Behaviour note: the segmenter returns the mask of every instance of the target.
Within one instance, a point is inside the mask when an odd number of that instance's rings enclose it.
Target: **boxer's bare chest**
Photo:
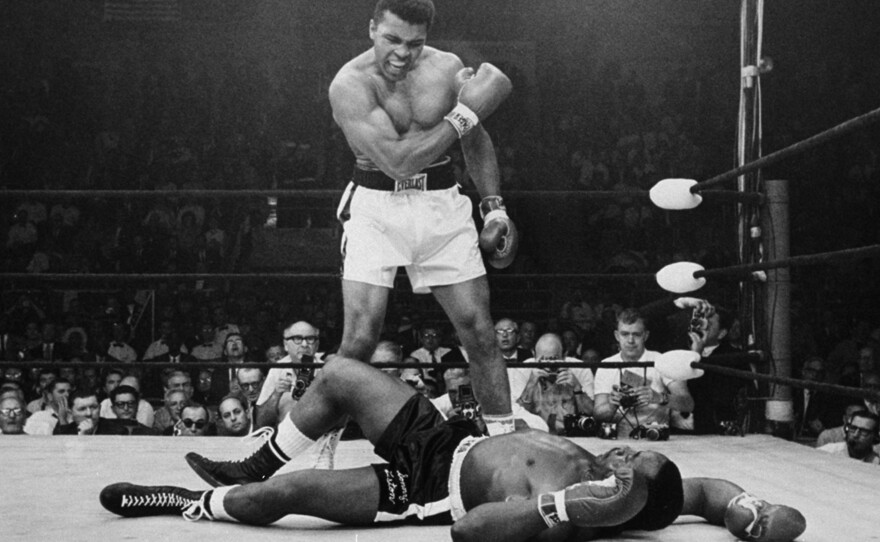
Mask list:
[[[443,116],[451,109],[452,105],[449,98],[448,87],[437,77],[430,74],[410,75],[407,80],[395,83],[390,83],[380,80],[373,83],[376,102],[388,115],[397,132],[402,135],[414,130],[419,131],[429,129],[443,120]]]

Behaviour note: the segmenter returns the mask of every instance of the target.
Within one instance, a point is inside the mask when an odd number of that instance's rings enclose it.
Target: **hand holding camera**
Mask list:
[[[481,408],[475,397],[471,385],[460,385],[455,394],[449,394],[452,401],[454,415],[459,415],[467,419],[474,420],[481,416]]]
[[[276,384],[275,391],[280,394],[283,394],[289,392],[293,389],[294,378],[294,374],[292,370],[289,372],[285,372],[278,380]]]
[[[650,388],[643,386],[635,388],[626,384],[622,384],[614,386],[610,395],[610,403],[625,410],[637,406],[647,404],[647,401],[643,401],[644,390],[647,390],[650,397]]]
[[[293,398],[298,400],[303,396],[306,390],[310,385],[314,375],[314,369],[310,367],[303,367],[297,370],[296,379],[293,384],[292,393]],[[301,357],[301,363],[313,364],[315,359],[311,356],[303,354]]]

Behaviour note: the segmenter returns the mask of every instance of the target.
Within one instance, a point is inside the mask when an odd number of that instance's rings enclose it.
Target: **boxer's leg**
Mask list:
[[[405,383],[365,363],[347,358],[337,357],[325,363],[318,375],[288,417],[282,421],[273,437],[251,456],[243,461],[213,461],[194,453],[187,454],[186,459],[195,472],[213,486],[242,484],[265,480],[292,458],[313,447],[319,437],[338,426],[349,416],[357,422],[368,439],[375,444],[397,413],[416,391]]]
[[[101,492],[100,501],[107,510],[125,517],[183,514],[185,518],[192,520],[203,519],[234,521],[255,525],[268,525],[290,514],[308,515],[344,524],[369,524],[375,519],[379,503],[379,482],[372,466],[336,471],[302,470],[278,476],[263,482],[239,486],[229,486],[207,491],[192,491],[172,486],[140,486],[126,483],[107,486]]]
[[[368,362],[378,341],[386,311],[389,288],[356,281],[343,279],[342,284],[344,315],[344,324],[342,340],[338,351],[339,355],[363,361]]]
[[[486,277],[482,276],[477,278],[456,284],[432,287],[432,292],[454,325],[459,339],[467,352],[471,366],[471,374],[476,396],[481,405],[490,434],[494,434],[513,431],[513,420],[508,376],[505,364],[495,342],[494,327],[489,308],[489,289]]]

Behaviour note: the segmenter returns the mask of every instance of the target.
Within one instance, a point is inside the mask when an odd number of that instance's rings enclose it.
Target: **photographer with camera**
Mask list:
[[[692,412],[694,403],[685,382],[664,378],[652,367],[619,369],[598,369],[595,378],[595,418],[607,427],[599,434],[608,438],[627,437],[660,440],[667,438],[671,411]],[[619,314],[614,335],[620,350],[618,354],[604,359],[603,362],[653,362],[659,357],[661,353],[645,349],[649,334],[645,319],[637,309],[626,309]]]
[[[319,369],[298,368],[270,369],[265,379],[257,403],[256,427],[275,426],[285,415],[306,390]],[[277,361],[281,363],[322,363],[322,354],[318,353],[320,343],[318,330],[308,322],[297,321],[283,331],[283,344],[287,355]]]
[[[565,432],[565,420],[567,416],[577,418],[583,416],[590,417],[593,413],[593,375],[589,368],[574,368],[553,369],[508,369],[513,402],[520,404],[528,411],[539,416],[548,423],[550,432],[561,433]],[[563,356],[563,345],[559,336],[552,333],[541,335],[535,346],[536,356],[526,362],[579,362],[577,358]]]
[[[754,382],[712,372],[706,372],[704,376],[687,383],[694,401],[694,408],[690,424],[694,434],[744,434],[748,407],[747,398],[750,390],[756,391]],[[717,307],[708,316],[695,308],[688,329],[691,350],[700,353],[703,363],[712,364],[719,364],[717,356],[742,352],[725,339],[734,321],[734,313],[721,307]],[[745,371],[754,370],[747,360],[732,361],[725,360],[723,366]]]
[[[475,419],[482,428],[481,409],[473,394],[469,370],[465,368],[452,368],[444,371],[444,379],[447,392],[442,395],[431,400],[437,410],[447,419],[460,415],[468,419]],[[517,429],[521,429],[526,427],[537,430],[548,431],[548,426],[541,417],[529,412],[513,401],[513,412]]]

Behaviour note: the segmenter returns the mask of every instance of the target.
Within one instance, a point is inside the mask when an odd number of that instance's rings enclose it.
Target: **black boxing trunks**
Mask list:
[[[482,436],[481,432],[473,421],[461,418],[445,421],[430,401],[420,394],[415,394],[404,405],[386,429],[376,445],[374,452],[389,463],[372,465],[379,480],[380,496],[375,522],[415,520],[420,523],[443,524],[453,523],[450,512],[449,477],[454,453],[460,442],[470,436]]]

